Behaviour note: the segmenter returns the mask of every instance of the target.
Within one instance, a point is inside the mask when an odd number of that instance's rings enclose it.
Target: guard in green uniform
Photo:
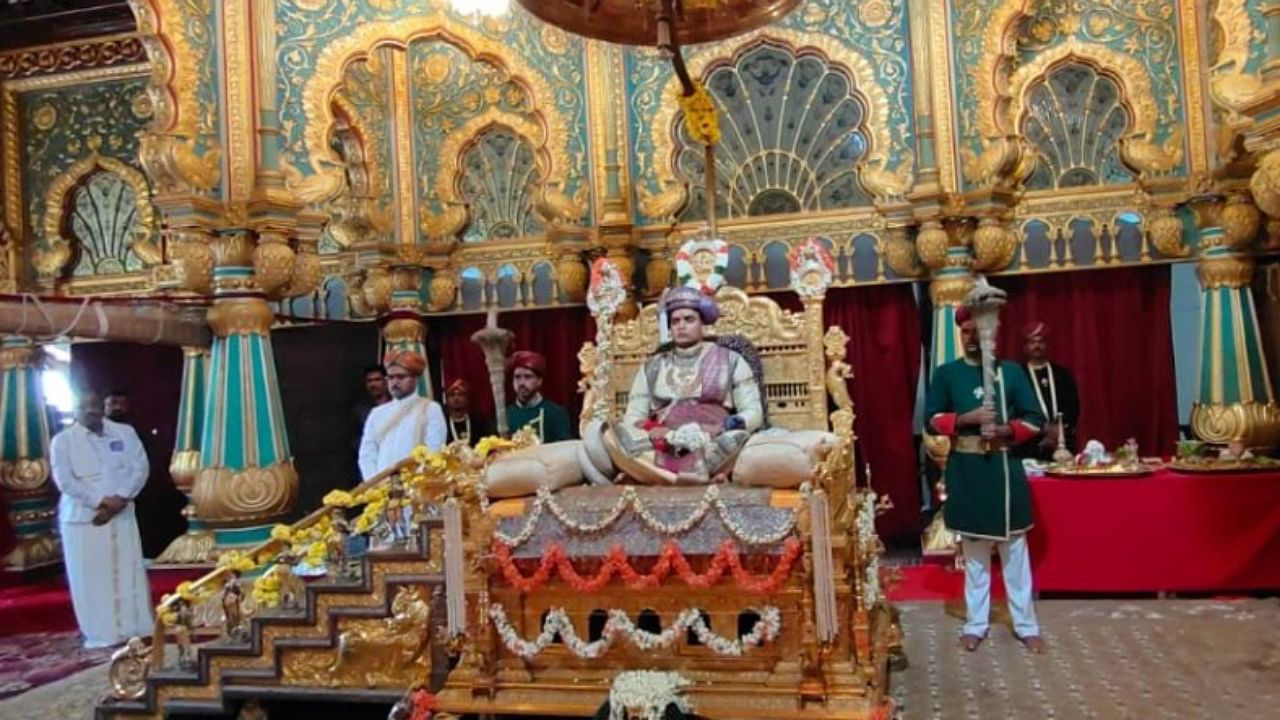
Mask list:
[[[984,385],[978,334],[968,308],[960,308],[956,315],[966,356],[935,369],[926,401],[927,432],[951,437],[951,449],[945,473],[947,499],[944,509],[946,527],[961,535],[965,563],[967,618],[960,641],[965,650],[977,650],[989,628],[991,550],[994,542],[1000,553],[1004,579],[1016,637],[1035,653],[1044,649],[1032,601],[1032,578],[1025,534],[1032,526],[1029,486],[1020,460],[1010,454],[1010,448],[1035,438],[1045,422],[1023,369],[1014,362],[997,361],[992,410],[984,408]]]
[[[510,364],[512,369],[513,385],[516,397],[515,402],[506,407],[508,427],[513,434],[526,426],[533,426],[544,444],[572,439],[573,437],[569,415],[564,408],[544,398],[540,392],[547,361],[542,355],[529,351],[517,351],[511,355]]]

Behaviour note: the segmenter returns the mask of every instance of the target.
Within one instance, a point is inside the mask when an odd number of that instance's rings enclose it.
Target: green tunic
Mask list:
[[[573,435],[569,415],[564,408],[543,398],[538,404],[527,406],[511,404],[506,407],[506,411],[509,430],[513,434],[527,425],[533,424],[537,429],[542,442],[549,443],[572,439]]]
[[[963,535],[1007,541],[1014,534],[1026,531],[1032,526],[1030,491],[1021,461],[1004,448],[985,453],[972,445],[981,432],[978,426],[955,428],[945,474],[947,497],[944,507],[946,527]],[[982,406],[983,388],[981,367],[962,358],[935,369],[926,400],[927,433],[938,435],[951,432],[955,416]],[[1026,375],[1017,364],[1002,360],[998,365],[994,404],[998,424],[1015,425],[1015,436],[1021,437],[1038,432],[1045,422]]]

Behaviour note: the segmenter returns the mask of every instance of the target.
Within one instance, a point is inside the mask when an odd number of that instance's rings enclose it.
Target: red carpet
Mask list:
[[[6,578],[0,586],[0,637],[12,636],[21,634],[74,631],[77,627],[69,593],[64,577],[60,576],[26,584],[13,584],[13,578]],[[197,571],[166,570],[149,572],[153,602],[158,603],[162,595],[173,591],[181,581],[195,578],[204,573]]]
[[[895,584],[891,584],[887,593],[890,600],[895,602],[906,601],[935,601],[962,600],[964,593],[964,576],[962,571],[954,570],[949,560],[946,564],[934,563],[892,567],[899,575],[899,581]],[[1006,595],[998,570],[1000,565],[993,562],[992,595],[993,599],[1003,599]]]
[[[112,649],[84,650],[78,632],[72,631],[16,635],[0,639],[0,700],[63,678],[108,660],[112,653]]]

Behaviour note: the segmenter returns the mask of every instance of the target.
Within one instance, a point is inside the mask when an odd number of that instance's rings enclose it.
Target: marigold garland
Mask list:
[[[775,593],[786,580],[803,550],[803,544],[795,537],[786,539],[783,553],[773,571],[766,576],[754,576],[742,566],[741,558],[733,542],[727,540],[722,544],[705,572],[699,573],[693,570],[677,543],[673,541],[664,545],[651,572],[641,573],[635,570],[623,549],[616,545],[610,548],[599,571],[593,577],[585,577],[577,572],[563,546],[557,543],[548,547],[534,573],[528,576],[522,575],[511,555],[511,548],[500,542],[494,542],[493,553],[505,580],[525,594],[534,592],[550,580],[553,571],[576,591],[582,593],[595,593],[604,588],[617,576],[632,590],[656,589],[672,572],[689,586],[704,589],[715,585],[727,572],[731,574],[739,590],[756,595],[765,595]]]

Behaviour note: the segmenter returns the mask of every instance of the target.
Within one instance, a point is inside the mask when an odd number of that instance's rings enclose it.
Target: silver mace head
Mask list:
[[[999,310],[1007,303],[1007,294],[1004,290],[990,285],[984,276],[979,275],[975,278],[975,282],[964,303],[970,310],[978,327],[993,325],[998,316]]]

